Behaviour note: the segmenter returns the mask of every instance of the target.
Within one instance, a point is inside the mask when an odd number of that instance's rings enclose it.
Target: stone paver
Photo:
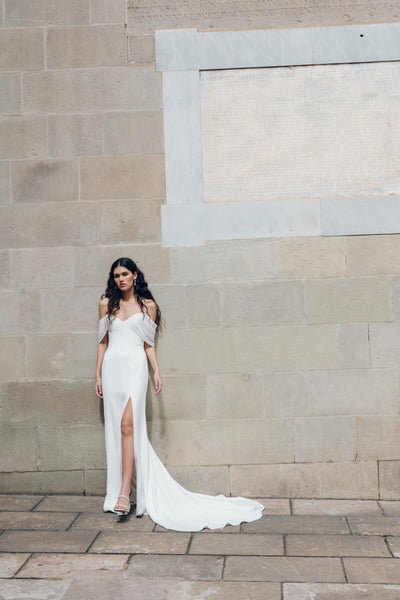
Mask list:
[[[135,515],[131,515],[125,518],[121,519],[116,515],[111,513],[102,514],[86,513],[82,513],[72,525],[71,530],[121,531],[152,531],[154,527],[154,522],[148,517],[136,518]]]
[[[376,517],[355,517],[353,516],[348,519],[351,530],[353,534],[370,535],[400,535],[400,518],[386,516]]]
[[[345,518],[338,516],[266,516],[253,522],[243,524],[241,530],[247,533],[283,533],[338,534],[349,534],[350,532]]]
[[[132,532],[105,532],[100,534],[91,548],[89,552],[102,553],[141,553],[146,554],[150,553],[163,554],[185,554],[190,538],[190,533],[169,533],[147,532],[136,532],[133,536]]]
[[[265,515],[269,514],[278,515],[290,515],[291,513],[290,503],[289,499],[276,499],[266,498],[253,498],[257,501],[261,503],[265,507],[263,513]]]
[[[70,579],[77,578],[88,574],[94,575],[96,571],[100,574],[105,571],[123,571],[128,561],[128,556],[124,555],[113,555],[109,554],[105,555],[89,554],[42,554],[34,554],[17,574],[17,578],[54,579]],[[30,555],[23,555],[27,557]]]
[[[292,499],[293,515],[340,515],[344,516],[353,515],[372,515],[381,516],[382,512],[376,500],[342,500],[308,499]]]
[[[308,584],[286,583],[283,586],[283,600],[399,600],[400,596],[400,586],[345,584]]]
[[[216,533],[211,536],[205,536],[201,534],[194,534],[189,551],[190,554],[210,554],[233,555],[283,555],[283,536],[278,534],[236,534],[226,535],[222,533]]]
[[[43,496],[29,495],[0,495],[0,511],[28,511],[32,509],[35,505],[39,503]]]
[[[387,540],[392,553],[396,558],[400,558],[400,537],[388,537]]]
[[[287,555],[302,556],[349,556],[364,557],[390,557],[390,553],[383,538],[378,536],[359,536],[337,535],[288,535],[286,538],[286,551]]]
[[[224,558],[216,556],[162,555],[135,555],[130,562],[126,573],[126,577],[155,579],[156,578],[198,580],[221,580]]]
[[[345,580],[340,558],[278,557],[247,557],[229,556],[226,560],[224,575],[225,580],[293,582],[344,582]]]
[[[44,497],[42,501],[35,507],[35,511],[71,512],[93,512],[98,513],[102,511],[104,500],[104,496],[88,496],[66,495],[53,495]]]
[[[28,529],[39,530],[65,530],[69,527],[76,517],[76,514],[72,513],[65,513],[61,514],[47,513],[19,512],[0,512],[0,528],[7,529],[15,529],[24,530]]]
[[[0,578],[6,578],[13,577],[15,574],[27,560],[31,554],[28,553],[5,553],[0,555]]]
[[[49,581],[45,580],[40,581],[8,579],[9,580],[0,580],[0,600],[60,600],[64,598],[64,595],[70,586],[70,581]]]
[[[0,537],[0,551],[15,552],[85,552],[93,540],[96,536],[96,532],[92,531],[14,531],[10,530],[3,533]]]
[[[400,584],[400,559],[394,558],[344,558],[344,564],[349,583],[391,583]]]
[[[400,501],[384,501],[380,500],[379,503],[385,515],[390,516],[400,516]]]

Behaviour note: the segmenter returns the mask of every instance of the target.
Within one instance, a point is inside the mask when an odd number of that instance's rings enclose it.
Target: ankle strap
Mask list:
[[[130,498],[124,495],[120,494],[118,497],[118,498],[122,497],[128,500],[129,502]]]

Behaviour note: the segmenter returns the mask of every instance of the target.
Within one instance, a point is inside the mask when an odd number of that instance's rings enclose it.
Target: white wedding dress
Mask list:
[[[148,438],[146,420],[146,394],[148,383],[148,364],[143,342],[154,346],[154,338],[157,326],[146,313],[136,313],[124,321],[114,317],[108,327],[108,315],[99,320],[98,341],[102,340],[108,331],[108,346],[104,356],[102,367],[102,382],[104,405],[106,454],[107,460],[107,492],[102,510],[113,512],[120,492],[122,477],[121,442],[121,419],[128,400],[132,399],[133,419],[134,453],[136,472],[136,515],[149,515],[152,520],[165,528],[177,531],[198,531],[206,527],[212,529],[221,528],[228,524],[235,525],[256,520],[261,517],[264,506],[257,501],[241,497],[227,497],[221,494],[214,496],[188,491],[172,478],[156,454]]]

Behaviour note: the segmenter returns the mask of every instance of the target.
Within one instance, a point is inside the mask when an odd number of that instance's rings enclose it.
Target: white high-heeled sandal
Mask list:
[[[116,506],[115,504],[114,510],[118,515],[123,516],[129,514],[130,510],[130,498],[124,495],[120,494],[118,497],[118,500]],[[116,507],[122,504],[122,503],[119,502],[119,498],[121,498],[121,497],[126,499],[128,502],[127,508],[125,509],[116,509],[115,507]]]

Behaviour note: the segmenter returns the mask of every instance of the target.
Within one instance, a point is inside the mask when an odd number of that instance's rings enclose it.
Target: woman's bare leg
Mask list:
[[[133,428],[133,417],[132,400],[129,398],[124,411],[121,422],[121,439],[122,461],[122,481],[120,494],[129,497],[130,495],[130,487],[134,463],[134,451]],[[123,508],[127,506],[127,500],[121,497],[116,507],[120,505]]]

